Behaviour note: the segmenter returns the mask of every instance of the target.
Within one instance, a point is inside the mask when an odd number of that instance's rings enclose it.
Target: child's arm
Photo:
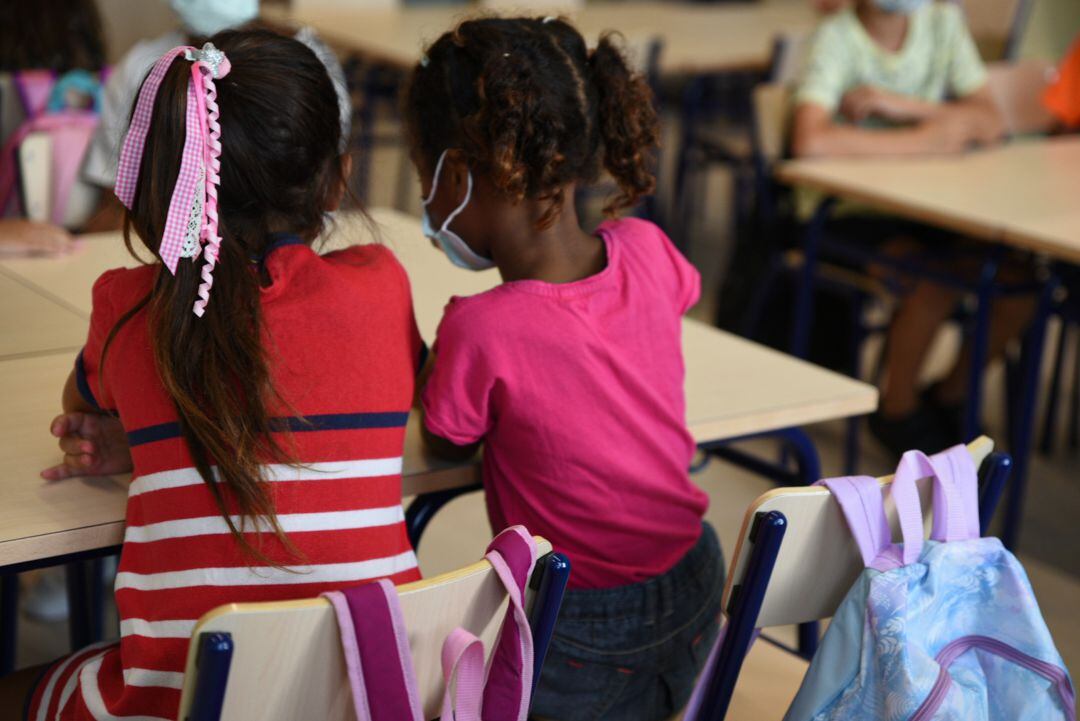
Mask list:
[[[947,154],[961,152],[973,144],[987,144],[1000,138],[1004,129],[1002,120],[986,86],[961,100],[928,108],[921,102],[907,99],[892,110],[919,114],[918,123],[912,126],[892,129],[867,129],[836,121],[827,109],[815,103],[803,103],[796,107],[792,135],[792,152],[798,157],[915,155],[926,154]]]
[[[417,377],[413,406],[419,412],[421,420],[421,432],[425,447],[438,457],[454,461],[463,461],[475,456],[481,444],[480,442],[461,446],[433,433],[429,430],[425,421],[425,413],[421,399],[421,393],[434,368],[434,352],[428,354],[424,365]]]
[[[59,446],[64,455],[63,463],[43,470],[40,476],[53,481],[78,476],[119,474],[131,471],[133,466],[127,436],[118,419],[95,408],[86,401],[78,391],[76,375],[73,369],[65,384],[62,396],[63,413],[55,418],[50,425],[50,433],[59,439]]]

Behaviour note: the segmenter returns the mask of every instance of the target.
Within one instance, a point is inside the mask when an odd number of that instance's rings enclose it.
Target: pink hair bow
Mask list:
[[[221,132],[214,80],[228,75],[230,64],[224,53],[207,42],[200,51],[187,45],[171,49],[156,62],[141,89],[119,160],[115,194],[128,209],[132,206],[147,134],[151,121],[154,103],[164,74],[180,55],[193,63],[187,91],[186,134],[180,168],[174,189],[158,253],[166,268],[174,275],[180,258],[197,258],[201,251],[205,262],[201,271],[202,280],[193,309],[199,318],[204,314],[213,282],[212,273],[218,259],[221,241],[218,231],[217,201],[220,175]]]

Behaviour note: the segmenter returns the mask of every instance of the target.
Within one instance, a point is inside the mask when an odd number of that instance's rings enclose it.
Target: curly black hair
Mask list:
[[[439,154],[448,147],[462,150],[471,166],[488,175],[495,187],[515,202],[526,198],[550,200],[550,206],[538,223],[541,228],[552,225],[560,209],[566,184],[595,181],[602,165],[619,185],[620,193],[604,209],[610,215],[633,205],[656,186],[649,157],[658,144],[658,122],[648,83],[629,66],[612,33],[601,35],[597,47],[590,51],[580,33],[565,20],[553,18],[485,18],[465,21],[434,42],[414,70],[403,98],[403,113],[414,159],[431,168]]]

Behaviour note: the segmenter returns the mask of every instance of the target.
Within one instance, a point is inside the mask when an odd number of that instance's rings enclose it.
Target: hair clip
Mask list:
[[[208,42],[200,49],[196,49],[190,48],[184,51],[184,56],[186,60],[201,63],[210,70],[212,77],[216,79],[221,77],[229,71],[227,66],[225,72],[221,72],[222,65],[228,65],[228,61],[223,51],[219,50],[212,43]]]
[[[430,62],[430,57],[425,53],[421,55],[419,62],[421,66],[425,68],[429,66]]]
[[[557,16],[549,15],[542,20],[542,24],[548,24],[557,20],[559,18],[555,17]]]

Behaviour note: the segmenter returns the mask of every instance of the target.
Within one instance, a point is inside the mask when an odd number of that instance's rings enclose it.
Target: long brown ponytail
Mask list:
[[[271,462],[291,462],[292,454],[271,413],[289,408],[272,385],[261,309],[259,269],[252,261],[263,256],[272,230],[288,230],[311,242],[320,232],[328,199],[342,185],[342,168],[338,153],[340,130],[335,92],[324,66],[307,47],[295,40],[264,31],[224,32],[211,39],[230,58],[231,72],[217,83],[222,129],[221,176],[219,210],[222,244],[210,302],[202,319],[192,314],[201,263],[181,259],[175,277],[160,267],[153,289],[145,303],[156,368],[179,417],[180,429],[194,463],[240,546],[260,562],[281,564],[250,543],[243,533],[269,527],[289,551],[296,553],[277,522],[272,498],[263,481],[261,465]],[[191,64],[179,59],[166,73],[157,96],[132,207],[125,221],[125,236],[130,248],[132,231],[151,252],[157,253],[180,163],[185,131],[186,92]],[[112,330],[110,341],[124,322],[138,314],[137,306]]]

